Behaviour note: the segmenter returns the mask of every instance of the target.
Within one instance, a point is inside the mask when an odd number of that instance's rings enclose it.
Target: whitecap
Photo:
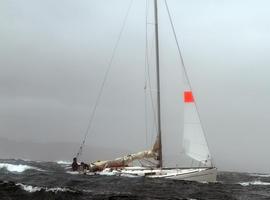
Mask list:
[[[42,189],[41,187],[37,187],[29,185],[25,185],[21,183],[18,183],[15,185],[19,186],[24,190],[31,193],[39,191],[43,190]]]
[[[62,192],[70,192],[75,193],[75,191],[71,190],[72,189],[57,187],[53,188],[43,187],[39,187],[35,186],[27,185],[20,183],[18,183],[15,185],[19,186],[24,190],[30,193],[38,192],[42,190],[46,191],[47,192],[55,192],[53,193]]]
[[[56,192],[54,193],[61,192],[70,192],[74,193],[76,192],[70,189],[66,188],[56,187],[58,188],[47,188],[45,189],[47,193],[48,192]]]
[[[57,164],[64,165],[71,165],[73,163],[69,161],[65,161],[59,160],[61,161],[56,161]]]
[[[68,171],[70,170],[66,171],[66,173],[73,175],[80,175],[78,174],[90,175],[91,176],[99,174],[100,173],[92,172],[85,172],[87,173],[76,171]]]
[[[270,177],[270,174],[250,174],[250,176],[264,177]]]
[[[138,178],[140,176],[129,174],[121,174],[120,176],[124,177],[133,178]]]
[[[19,161],[23,161],[28,162],[33,161],[27,158],[14,158],[14,160]]]
[[[77,171],[67,171],[66,173],[73,175],[78,175],[80,173]]]
[[[0,163],[0,169],[3,168],[4,168],[11,172],[16,172],[20,173],[31,169],[39,171],[45,171],[38,168],[27,165],[18,164],[18,165],[6,163]]]
[[[270,182],[264,182],[257,180],[259,181],[245,182],[240,182],[239,184],[243,186],[258,185],[265,185],[263,186],[268,185],[270,185]]]

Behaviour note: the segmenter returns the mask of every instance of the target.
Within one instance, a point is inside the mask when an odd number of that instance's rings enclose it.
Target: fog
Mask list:
[[[116,41],[129,5],[130,1],[122,0],[107,1],[103,0],[78,1],[30,0],[21,1],[9,0],[1,0],[0,8],[0,137],[10,145],[0,147],[0,156],[50,160],[61,159],[71,159],[83,137]],[[270,45],[270,25],[269,2],[265,0],[235,1],[225,1],[167,0],[170,9],[188,73],[191,82],[210,150],[216,166],[221,170],[260,172],[269,172],[270,161],[268,157],[270,136],[270,105],[269,55]],[[151,144],[154,137],[152,133],[145,135],[145,102],[144,95],[145,73],[145,0],[137,0],[133,3],[103,91],[91,131],[86,142],[85,159],[89,159],[108,156],[110,150],[113,156],[124,149],[128,153],[143,149]],[[181,65],[163,0],[159,1],[161,76],[162,112],[167,113],[178,106],[170,103],[166,95],[176,91],[181,79]],[[165,126],[172,127],[177,126],[178,117],[170,115]],[[152,18],[149,10],[149,39],[151,42]],[[153,60],[153,49],[150,44],[151,57]],[[53,155],[52,151],[57,151],[57,155]],[[46,155],[46,145],[48,145],[48,152]],[[99,150],[88,150],[94,147]],[[42,144],[42,148],[37,147]]]

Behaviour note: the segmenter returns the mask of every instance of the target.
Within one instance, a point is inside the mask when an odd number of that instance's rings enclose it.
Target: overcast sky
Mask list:
[[[66,0],[27,0],[23,1],[9,0],[1,0],[0,6],[0,136],[18,141],[49,142],[80,142],[85,131],[97,94],[130,2],[126,0],[107,1],[103,0],[78,1]],[[270,79],[270,18],[269,9],[270,3],[266,0],[217,1],[213,0],[168,0],[179,41],[205,130],[211,153],[217,166],[223,170],[231,170],[261,172],[269,172],[270,132]],[[134,0],[100,102],[91,135],[87,141],[87,145],[112,147],[134,151],[144,149],[151,141],[152,135],[145,136],[144,92],[145,68],[145,0]],[[174,127],[178,120],[178,113],[174,116],[168,112],[177,110],[176,102],[170,103],[169,95],[176,91],[181,79],[179,58],[163,1],[159,0],[161,71],[162,75],[161,80],[162,106],[164,113],[168,115],[167,122],[163,127]],[[151,33],[151,24],[148,29]]]

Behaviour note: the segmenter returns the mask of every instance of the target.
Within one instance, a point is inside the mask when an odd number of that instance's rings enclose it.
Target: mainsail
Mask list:
[[[147,150],[132,154],[127,155],[119,158],[113,159],[115,160],[97,161],[95,162],[90,164],[90,171],[101,171],[106,168],[114,168],[125,167],[127,166],[134,161],[138,160],[147,159],[151,159],[159,160],[159,152],[160,148],[159,143],[159,138],[157,137],[156,141],[151,150]]]

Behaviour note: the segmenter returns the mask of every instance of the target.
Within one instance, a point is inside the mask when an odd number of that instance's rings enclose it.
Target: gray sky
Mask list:
[[[56,142],[80,142],[86,128],[91,110],[110,57],[129,3],[125,0],[103,1],[99,0],[81,1],[29,0],[23,1],[1,0],[0,5],[0,118],[0,136],[11,140],[49,143]],[[231,170],[261,172],[269,172],[270,112],[270,86],[269,75],[270,25],[269,4],[267,0],[224,1],[168,0],[185,61],[199,108],[211,152],[218,167],[223,170]],[[93,146],[126,149],[133,151],[146,147],[144,121],[144,62],[145,34],[145,0],[135,0],[133,5],[108,78],[97,114],[91,136],[86,145]],[[166,94],[170,94],[178,88],[172,85],[179,85],[178,76],[180,63],[163,1],[160,1],[160,43],[163,98],[163,109],[165,114],[178,107],[170,103]],[[177,116],[168,115],[166,127],[173,127],[178,120]]]

